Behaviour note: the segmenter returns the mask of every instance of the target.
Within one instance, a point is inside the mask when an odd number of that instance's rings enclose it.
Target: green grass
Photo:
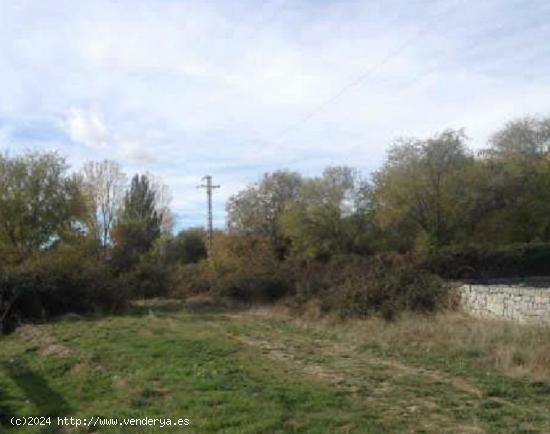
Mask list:
[[[60,415],[115,417],[138,417],[189,418],[192,423],[191,428],[163,429],[168,432],[213,432],[244,433],[309,432],[314,433],[335,432],[351,424],[358,424],[367,432],[378,432],[382,429],[376,417],[343,392],[300,376],[260,355],[253,349],[227,337],[224,331],[230,321],[220,315],[203,315],[180,312],[140,316],[122,316],[91,320],[65,321],[34,327],[41,331],[32,339],[19,332],[0,340],[0,406],[2,426],[7,429],[9,416]],[[62,354],[41,355],[39,340],[44,334],[66,347]],[[38,430],[28,428],[13,431],[24,433]],[[160,432],[149,427],[138,432]],[[100,432],[121,432],[119,428]],[[123,432],[137,432],[135,428]]]
[[[0,432],[10,430],[15,433],[80,432],[296,433],[458,433],[494,432],[521,433],[550,432],[550,388],[547,384],[516,380],[476,367],[474,354],[449,358],[442,354],[426,354],[405,348],[389,353],[374,345],[344,340],[329,329],[307,327],[281,318],[248,314],[196,313],[157,307],[152,316],[146,308],[129,315],[98,318],[72,318],[51,324],[22,328],[12,335],[0,339]],[[185,418],[191,419],[191,427],[165,428],[58,429],[14,428],[9,426],[10,416],[48,416]]]

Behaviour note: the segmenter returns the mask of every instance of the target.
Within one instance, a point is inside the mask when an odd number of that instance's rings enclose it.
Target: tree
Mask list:
[[[67,175],[68,168],[64,158],[55,152],[28,152],[22,155],[12,157],[0,154],[0,258],[0,335],[9,321],[14,305],[23,292],[32,290],[42,282],[33,281],[31,274],[14,271],[36,254],[49,248],[57,242],[77,233],[86,214],[85,203],[81,190],[80,180],[76,177]]]
[[[399,234],[399,241],[403,247],[411,247],[413,243],[420,243],[419,247],[423,249],[442,245],[452,239],[454,232],[460,224],[464,202],[469,197],[461,178],[474,161],[465,145],[466,136],[462,130],[447,130],[427,140],[409,139],[401,139],[389,150],[387,159],[382,169],[374,174],[375,193],[377,208],[377,220],[387,231]]]
[[[364,243],[365,239],[361,239],[361,232],[368,230],[367,220],[371,204],[371,198],[369,185],[360,175],[357,170],[347,167],[328,167],[323,173],[321,177],[305,180],[299,195],[286,206],[281,218],[281,229],[283,234],[290,239],[293,252],[295,256],[307,258],[317,258],[326,257],[339,253],[362,253],[366,251]]]
[[[149,251],[153,243],[161,234],[162,215],[156,208],[156,195],[150,184],[149,179],[146,175],[136,175],[132,178],[129,190],[125,194],[123,205],[113,231],[113,237],[115,244],[115,249],[113,255],[114,262],[120,269],[128,268],[136,263],[139,256]]]
[[[230,232],[268,237],[274,250],[280,258],[284,256],[287,246],[287,241],[280,230],[279,219],[287,203],[298,197],[303,181],[299,173],[283,170],[270,173],[266,173],[260,181],[249,186],[244,190],[229,198],[226,205],[227,215],[227,226]]]
[[[498,155],[483,159],[478,161],[467,185],[471,198],[467,212],[473,228],[471,236],[476,242],[493,246],[498,246],[519,242],[529,242],[539,240],[550,241],[550,160],[544,155],[526,157],[517,155]]]
[[[174,224],[175,217],[170,208],[170,204],[172,200],[172,195],[168,186],[163,183],[161,178],[151,173],[147,172],[146,175],[149,180],[151,190],[155,193],[155,207],[161,218],[161,232],[164,234],[171,234]]]
[[[523,117],[507,123],[504,127],[492,135],[489,141],[490,148],[482,152],[483,158],[478,161],[476,183],[469,189],[478,192],[472,208],[473,219],[476,221],[474,237],[481,242],[491,245],[503,245],[515,242],[526,242],[550,239],[550,221],[548,217],[550,210],[550,161],[548,157],[550,149],[550,118]]]
[[[87,162],[83,167],[81,171],[86,192],[91,203],[90,208],[93,214],[90,219],[90,226],[95,235],[98,237],[105,252],[110,240],[111,230],[116,216],[122,202],[126,185],[126,176],[122,171],[120,165],[113,161],[105,160],[101,162]]]
[[[489,141],[490,147],[486,152],[494,156],[513,156],[534,157],[546,154],[550,151],[550,118],[525,117],[508,122],[505,127],[493,134]]]
[[[13,157],[0,154],[0,242],[27,254],[45,247],[59,239],[69,232],[74,232],[85,218],[86,206],[78,177],[67,175],[68,167],[64,158],[55,152],[28,152],[22,155]]]
[[[153,189],[150,183],[148,176],[136,174],[132,179],[130,187],[124,197],[123,206],[120,217],[124,221],[135,221],[144,223],[153,240],[160,235],[160,228],[162,217],[161,212],[158,211],[156,206],[157,202],[157,194]]]

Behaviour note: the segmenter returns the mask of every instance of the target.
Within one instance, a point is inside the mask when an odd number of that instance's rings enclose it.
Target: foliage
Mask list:
[[[489,141],[491,148],[485,151],[494,156],[520,156],[529,158],[541,156],[547,154],[550,150],[550,118],[538,118],[529,116],[510,121],[501,129],[492,135]]]
[[[28,152],[22,155],[13,157],[0,154],[0,244],[7,244],[28,254],[44,247],[68,233],[78,229],[78,224],[86,213],[84,200],[78,178],[67,174],[67,166],[64,158],[54,152],[39,153],[35,152]]]
[[[71,310],[86,311],[80,301],[102,308],[122,304],[128,297],[152,297],[170,294],[187,295],[205,291],[246,301],[270,301],[295,292],[301,302],[319,298],[323,307],[346,315],[365,316],[378,312],[389,318],[403,311],[433,311],[447,293],[432,272],[446,278],[489,278],[549,274],[550,212],[550,118],[522,118],[509,123],[491,137],[488,148],[475,155],[467,148],[467,138],[463,130],[447,130],[426,139],[400,139],[393,144],[382,167],[367,180],[357,168],[328,166],[319,176],[309,177],[285,170],[265,174],[258,182],[233,195],[227,203],[227,232],[216,232],[213,251],[208,259],[202,230],[187,230],[172,236],[173,216],[169,209],[170,194],[159,178],[149,174],[134,176],[124,194],[124,174],[115,162],[87,163],[79,175],[70,175],[64,158],[55,153],[30,152],[14,157],[0,154],[0,321],[6,323],[52,316]]]
[[[125,270],[139,263],[140,256],[147,253],[151,248],[154,242],[161,234],[161,226],[162,216],[156,208],[156,194],[152,189],[148,178],[144,175],[135,175],[132,179],[130,187],[125,195],[123,208],[113,230],[112,236],[114,241],[113,258],[113,264],[120,269]]]
[[[334,288],[343,284],[349,276],[362,273],[368,268],[371,258],[355,255],[337,255],[324,262],[315,260],[298,261],[293,264],[297,298],[299,302],[304,303],[311,299],[318,299],[325,300],[324,304],[326,309],[330,309],[333,300],[329,300],[329,294],[334,292]]]
[[[550,276],[550,243],[546,242],[537,243],[521,243],[489,248],[476,245],[450,246],[435,252],[424,260],[424,267],[443,277],[453,279],[467,279],[482,280],[498,278],[508,278],[530,276]]]
[[[122,288],[127,288],[132,299],[142,299],[165,296],[169,290],[170,282],[170,270],[164,262],[159,261],[159,258],[151,252],[139,256],[137,263],[133,264],[131,268],[126,269],[117,276],[117,284]]]
[[[164,261],[169,264],[184,264],[197,263],[206,258],[207,254],[207,249],[205,239],[206,235],[202,229],[181,230],[175,237],[166,236],[159,247],[162,251]]]
[[[217,295],[224,297],[230,297],[244,301],[268,301],[278,299],[291,291],[291,282],[283,264],[276,257],[267,238],[252,235],[218,234],[214,242],[214,249],[208,261],[204,264],[205,272],[209,279],[212,292]]]
[[[403,139],[397,142],[390,150],[383,168],[376,173],[374,177],[376,202],[378,206],[376,214],[379,224],[388,231],[398,231],[406,249],[413,248],[416,238],[420,235],[435,247],[447,243],[454,235],[462,223],[462,210],[468,197],[462,177],[474,161],[465,147],[465,134],[461,131],[448,130],[427,140]]]
[[[485,214],[481,214],[473,238],[488,245],[501,246],[512,243],[540,241],[550,241],[550,222],[548,218],[550,211],[550,161],[544,157],[528,160],[515,156],[500,157],[487,164],[491,170],[486,175],[482,184],[476,189],[489,193],[484,197],[480,197],[481,207],[485,204],[485,210],[490,209]]]
[[[152,185],[147,176],[135,176],[121,206],[122,193],[125,178],[118,164],[110,161],[86,163],[80,175],[69,175],[65,159],[54,152],[28,152],[19,156],[0,155],[0,332],[10,330],[19,323],[29,321],[42,321],[68,312],[83,313],[97,311],[113,311],[121,308],[133,297],[148,297],[166,294],[170,281],[169,261],[150,248],[161,234],[162,217],[167,203],[166,192],[157,178]],[[176,261],[188,260],[195,261],[204,256],[204,247],[194,234],[184,234],[176,239],[174,253]]]
[[[54,248],[40,254],[36,254],[17,264],[4,265],[0,270],[0,301],[0,310],[0,328],[7,332],[20,322],[31,321],[42,321],[68,312],[81,313],[100,311],[110,312],[124,307],[129,297],[124,287],[117,286],[112,273],[105,263],[97,255],[89,254],[89,246],[60,244]]]
[[[296,199],[302,186],[302,176],[296,172],[282,171],[277,171],[272,173],[266,173],[261,180],[229,198],[226,206],[227,214],[227,226],[230,232],[268,237],[276,254],[282,258],[285,254],[289,244],[281,232],[279,223],[281,215],[289,201]]]
[[[173,229],[175,216],[169,207],[172,200],[172,195],[168,186],[163,183],[162,178],[152,173],[146,171],[145,175],[149,182],[149,188],[154,194],[155,199],[154,206],[160,219],[160,225],[161,233],[166,235],[171,234]]]
[[[296,287],[298,298],[302,303],[312,299],[319,300],[323,312],[335,311],[344,317],[350,316],[363,317],[380,314],[387,319],[392,319],[400,313],[407,311],[424,313],[433,312],[442,306],[447,298],[447,290],[438,277],[423,270],[420,264],[410,255],[379,255],[370,257],[350,256],[338,256],[323,264],[314,261],[303,264],[296,272]]]
[[[325,170],[321,177],[306,180],[297,198],[290,202],[282,215],[280,224],[282,232],[290,240],[294,256],[304,258],[325,258],[334,254],[368,250],[367,243],[372,227],[371,191],[368,184],[362,179],[357,171],[348,167],[330,167]]]
[[[132,178],[129,190],[125,194],[122,211],[119,219],[124,222],[127,221],[141,222],[146,230],[150,235],[152,241],[160,235],[160,230],[161,216],[159,210],[156,209],[156,193],[151,187],[149,179],[146,175],[136,175]]]
[[[352,275],[347,278],[342,285],[336,288],[339,314],[344,317],[351,316],[365,317],[375,314],[380,314],[386,319],[394,319],[397,314],[404,312],[411,312],[426,313],[433,312],[442,307],[444,302],[447,298],[447,291],[439,278],[435,275],[424,272],[418,269],[410,258],[397,258],[390,257],[389,261],[384,258],[377,258],[365,273]]]
[[[170,296],[178,298],[186,298],[197,294],[206,293],[211,290],[211,276],[212,272],[208,268],[207,264],[203,262],[198,264],[190,263],[181,265],[181,264],[172,269],[169,293]]]
[[[114,267],[119,270],[128,270],[139,262],[140,256],[146,254],[152,246],[154,240],[151,233],[147,229],[145,223],[141,221],[131,220],[118,222],[113,229],[112,236],[114,243],[111,254],[111,262]]]

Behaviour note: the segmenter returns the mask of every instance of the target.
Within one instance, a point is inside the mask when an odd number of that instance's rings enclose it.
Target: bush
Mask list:
[[[171,274],[170,295],[180,298],[186,298],[193,295],[208,292],[210,289],[210,281],[204,268],[204,264],[186,264],[184,265],[180,265],[174,268]]]
[[[364,317],[375,314],[380,314],[387,319],[391,319],[404,310],[425,313],[434,311],[443,305],[446,299],[447,291],[438,276],[422,271],[412,256],[386,255],[373,257],[339,257],[325,264],[314,263],[306,265],[298,275],[297,282],[298,300],[304,301],[314,298],[321,300],[321,311],[336,311],[343,317],[353,316]]]
[[[113,229],[112,233],[114,245],[111,254],[111,264],[118,270],[123,271],[127,271],[137,266],[140,262],[142,255],[147,254],[151,248],[155,239],[155,234],[152,234],[146,223],[138,220],[119,221]]]
[[[129,295],[125,288],[115,285],[114,276],[108,267],[97,257],[89,255],[78,246],[60,245],[49,251],[41,253],[22,262],[3,266],[0,272],[0,328],[3,332],[10,331],[19,323],[27,321],[43,321],[56,316],[71,312],[80,314],[90,312],[111,312],[124,307],[129,299]]]
[[[325,298],[327,294],[333,291],[335,287],[342,285],[350,276],[357,276],[362,274],[370,266],[371,260],[369,257],[350,255],[338,255],[327,261],[312,260],[303,262],[295,262],[292,267],[298,301],[303,302],[313,298]]]
[[[539,242],[517,244],[496,248],[486,248],[478,246],[462,246],[445,248],[431,255],[425,262],[424,267],[432,272],[445,278],[456,279],[469,279],[482,280],[494,278],[507,278],[531,276],[550,276],[550,243]]]
[[[164,250],[164,256],[167,263],[174,264],[195,264],[206,258],[207,254],[207,249],[204,240],[204,232],[197,230],[180,231],[175,237],[165,240]]]
[[[123,288],[127,288],[133,298],[149,298],[165,296],[169,290],[170,282],[170,270],[164,263],[158,260],[159,258],[150,252],[149,254],[139,256],[139,262],[132,268],[119,274],[117,278],[117,285]]]
[[[218,234],[215,240],[214,247],[211,257],[204,265],[205,276],[210,283],[210,288],[215,296],[228,297],[247,302],[256,301],[272,301],[287,295],[292,289],[292,281],[283,263],[276,258],[268,239],[261,237],[231,234],[232,235]]]
[[[342,317],[353,316],[364,317],[379,313],[386,319],[392,319],[401,312],[408,311],[423,313],[433,312],[443,303],[445,291],[441,281],[437,276],[421,272],[417,270],[404,268],[387,270],[369,277],[363,276],[348,279],[344,284],[337,289],[339,294],[338,301],[338,312]]]

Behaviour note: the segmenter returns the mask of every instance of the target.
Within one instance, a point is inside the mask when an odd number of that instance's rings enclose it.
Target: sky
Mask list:
[[[490,134],[512,119],[527,115],[550,115],[550,3],[546,0],[235,0],[86,0],[0,0],[0,151],[57,150],[64,154],[75,171],[87,160],[116,159],[128,174],[147,171],[160,175],[171,191],[178,229],[205,224],[205,192],[195,188],[208,173],[221,188],[214,193],[215,226],[224,227],[224,206],[226,199],[270,170],[291,169],[314,177],[329,165],[351,165],[367,174],[379,168],[393,139],[403,136],[427,137],[447,128],[465,128],[473,150],[484,147]]]

